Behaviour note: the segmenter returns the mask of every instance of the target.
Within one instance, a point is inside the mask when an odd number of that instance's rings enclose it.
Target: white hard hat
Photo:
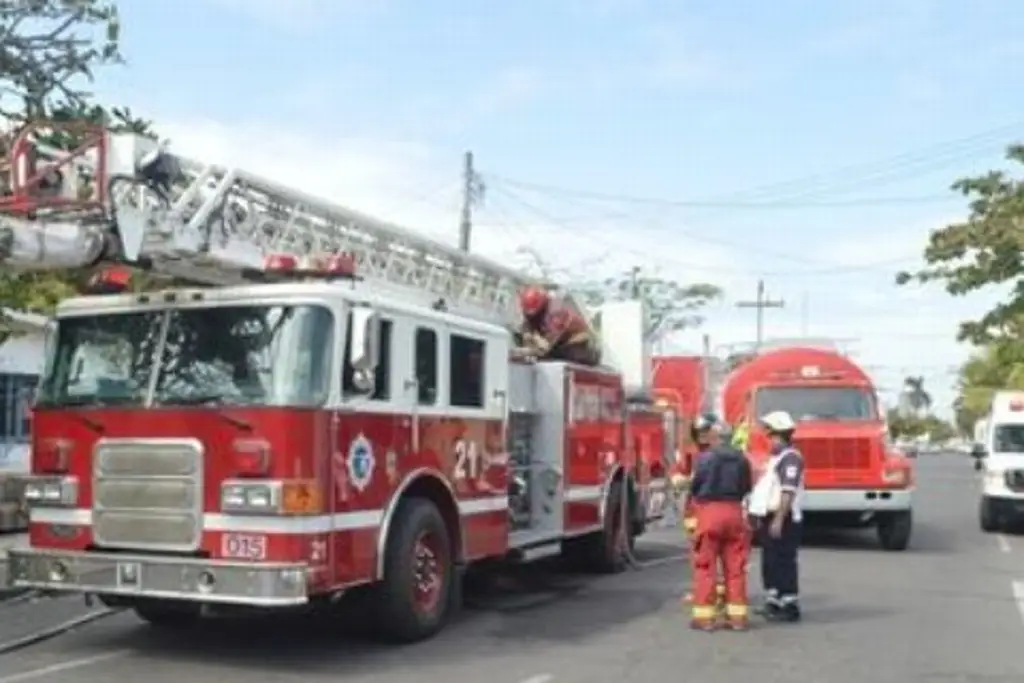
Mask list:
[[[793,431],[797,426],[790,414],[785,411],[774,411],[761,417],[760,421],[769,431],[777,433]]]

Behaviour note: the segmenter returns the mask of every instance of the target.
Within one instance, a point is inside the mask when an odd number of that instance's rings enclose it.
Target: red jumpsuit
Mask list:
[[[723,451],[717,449],[712,454],[702,459],[696,469],[692,485],[697,523],[693,548],[694,590],[692,613],[692,625],[697,628],[710,629],[716,626],[718,617],[716,588],[719,569],[721,563],[725,587],[725,614],[727,625],[733,628],[745,628],[749,622],[746,569],[749,557],[751,537],[742,500],[751,491],[752,477],[749,463],[743,454],[730,449]]]

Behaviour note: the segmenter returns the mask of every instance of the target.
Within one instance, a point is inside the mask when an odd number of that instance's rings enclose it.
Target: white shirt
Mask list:
[[[777,511],[781,505],[782,493],[789,492],[793,494],[791,513],[794,522],[802,522],[802,513],[801,504],[804,490],[803,473],[803,457],[795,448],[789,447],[769,459],[761,476],[754,486],[748,504],[748,513],[754,516],[765,517]]]

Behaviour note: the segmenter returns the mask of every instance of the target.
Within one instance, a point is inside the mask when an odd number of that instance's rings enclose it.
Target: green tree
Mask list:
[[[700,312],[709,304],[722,296],[722,290],[715,285],[704,283],[685,284],[639,267],[635,267],[627,272],[598,281],[584,282],[574,286],[573,290],[589,305],[594,306],[610,301],[641,299],[647,304],[650,317],[645,332],[646,338],[657,343],[671,333],[701,325],[705,319]]]
[[[932,414],[926,414],[922,415],[906,413],[894,407],[887,412],[887,422],[890,434],[894,438],[914,438],[926,435],[932,442],[940,442],[955,437],[956,430],[952,424]]]
[[[988,413],[994,393],[1000,390],[1024,390],[1024,341],[1006,339],[990,343],[978,349],[961,367],[958,379],[958,395],[954,403],[957,425],[961,433],[972,434],[974,423],[983,416]]]
[[[915,272],[902,272],[897,275],[896,284],[940,282],[951,295],[962,296],[995,285],[1011,285],[1006,299],[976,319],[961,322],[958,338],[980,344],[999,339],[1018,339],[1024,337],[1024,236],[1024,181],[1005,170],[994,170],[980,176],[957,180],[951,187],[969,200],[969,214],[965,220],[932,232],[924,252],[925,267]],[[1014,165],[1024,164],[1024,145],[1011,145],[1005,156]]]
[[[151,123],[135,118],[128,109],[108,109],[93,102],[91,94],[86,88],[98,67],[122,63],[119,47],[120,24],[115,3],[99,0],[32,0],[18,3],[0,3],[0,114],[5,128],[15,129],[24,123],[48,121],[63,122],[80,121],[152,136]],[[41,272],[26,274],[0,274],[0,307],[49,313],[60,300],[75,293],[82,274],[73,272]],[[40,142],[62,149],[72,149],[79,142],[73,134],[57,129],[43,138]]]

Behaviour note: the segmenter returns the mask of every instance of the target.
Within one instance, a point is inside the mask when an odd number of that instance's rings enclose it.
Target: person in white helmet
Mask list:
[[[764,415],[759,421],[767,431],[772,443],[772,455],[750,497],[749,513],[760,519],[759,536],[762,550],[761,557],[762,582],[765,594],[764,616],[770,621],[798,622],[801,617],[799,598],[798,553],[801,538],[802,516],[800,505],[804,487],[804,462],[802,454],[792,445],[796,424],[790,414],[784,411],[776,411]]]

